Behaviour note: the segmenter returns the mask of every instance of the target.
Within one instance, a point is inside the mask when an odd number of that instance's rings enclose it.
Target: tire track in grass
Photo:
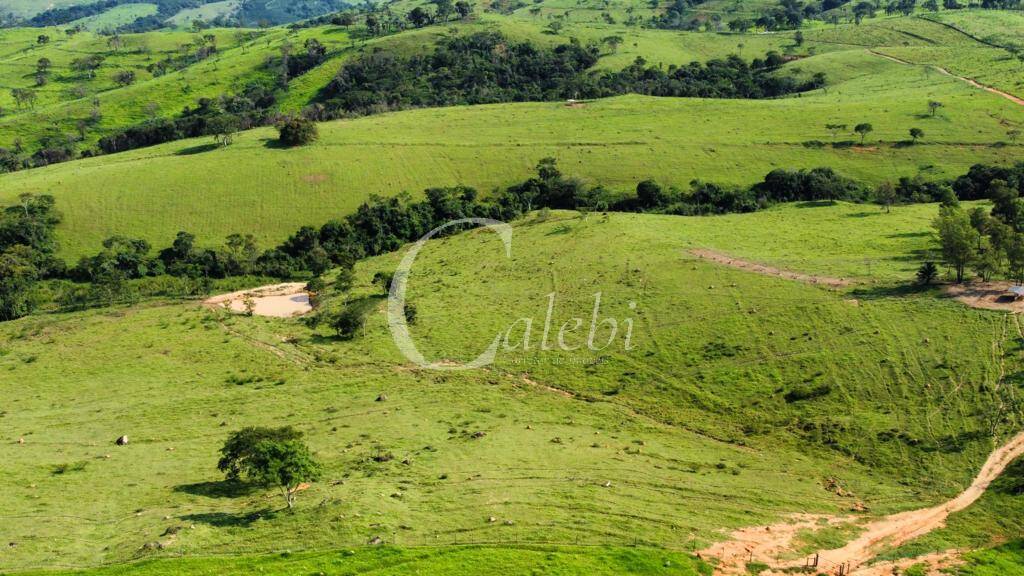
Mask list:
[[[971,78],[957,75],[945,68],[940,66],[928,64],[920,64],[905,60],[879,52],[873,49],[868,49],[869,53],[882,58],[905,65],[914,66],[924,66],[935,70],[942,74],[956,79],[975,87],[1000,96],[1018,105],[1024,106],[1024,99],[1015,95],[981,83]]]

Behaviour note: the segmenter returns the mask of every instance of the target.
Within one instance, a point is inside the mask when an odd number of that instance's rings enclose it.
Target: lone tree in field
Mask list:
[[[297,493],[303,483],[315,481],[321,477],[322,467],[315,459],[305,444],[300,441],[263,441],[256,446],[247,470],[247,476],[255,483],[268,487],[277,487],[281,489],[289,510],[293,509]]]
[[[624,40],[621,36],[615,35],[611,35],[602,39],[602,43],[608,46],[612,53],[617,53],[618,47]]]
[[[848,124],[830,123],[826,123],[825,128],[832,134],[833,141],[839,133],[848,130]]]
[[[305,118],[298,116],[294,116],[285,120],[278,125],[279,135],[279,142],[285,146],[292,147],[310,144],[318,138],[318,131],[315,123]]]
[[[49,58],[43,57],[37,60],[36,67],[37,73],[41,74],[45,74],[49,71],[52,66],[52,62]]]
[[[242,457],[227,461],[228,477],[231,478],[231,471],[235,471],[235,478],[243,474],[249,482],[262,486],[280,488],[289,509],[293,509],[297,492],[302,484],[320,479],[322,468],[301,439],[301,434],[289,427],[275,429],[259,428],[250,428],[237,432],[230,437],[222,450],[222,463],[229,457],[225,454],[233,449]]]
[[[254,452],[255,446],[261,442],[267,440],[278,442],[301,440],[303,433],[289,426],[277,428],[259,427],[247,427],[232,433],[225,442],[221,450],[221,457],[218,463],[218,469],[226,474],[227,479],[232,481],[239,480]]]
[[[933,117],[937,114],[938,109],[944,106],[941,102],[935,101],[928,101],[928,106],[931,116]]]
[[[869,123],[860,123],[855,126],[854,131],[861,136],[861,144],[864,144],[865,137],[871,132],[873,131],[873,126]]]
[[[233,143],[235,134],[238,132],[239,126],[238,120],[235,116],[228,114],[222,114],[213,118],[209,121],[208,128],[214,135],[214,139],[217,145],[224,147],[228,146]]]
[[[911,136],[912,142],[916,144],[917,140],[924,137],[925,134],[923,130],[917,127],[909,129],[909,135]]]
[[[130,85],[134,83],[136,79],[136,75],[134,71],[128,70],[121,70],[114,75],[114,79],[117,84],[121,86],[126,86]]]

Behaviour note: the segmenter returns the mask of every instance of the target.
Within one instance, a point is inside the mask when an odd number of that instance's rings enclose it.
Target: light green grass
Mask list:
[[[35,0],[2,0],[0,3],[0,11],[12,13],[25,18],[29,18],[52,7],[55,8],[61,8],[75,5],[91,3],[91,0],[50,0],[46,2]]]
[[[5,551],[5,570],[62,565],[92,565],[166,555],[250,554],[359,547],[375,535],[402,546],[481,542],[627,545],[636,542],[686,551],[723,536],[719,529],[761,524],[795,511],[840,512],[851,504],[822,487],[822,478],[834,477],[878,513],[936,502],[961,490],[994,444],[985,434],[950,444],[952,438],[981,428],[1004,401],[995,387],[1000,359],[983,353],[1006,335],[1005,318],[924,295],[910,298],[851,296],[693,260],[685,250],[701,237],[690,227],[712,219],[617,214],[580,220],[569,213],[554,213],[547,221],[526,220],[514,230],[512,259],[505,259],[494,235],[482,230],[432,243],[421,255],[411,277],[410,296],[420,312],[412,333],[428,358],[468,359],[519,317],[537,317],[537,339],[549,291],[558,294],[554,322],[590,315],[594,292],[602,291],[602,317],[633,318],[635,351],[616,346],[599,352],[502,351],[489,369],[454,374],[412,370],[392,344],[380,313],[372,312],[364,335],[345,343],[293,321],[220,316],[186,303],[32,317],[0,325],[0,394],[3,398],[3,510],[0,537],[19,545]],[[216,448],[229,430],[252,424],[299,426],[326,467],[325,479],[302,494],[296,514],[278,513],[280,497],[261,491],[231,495],[218,481]],[[373,296],[370,280],[375,271],[394,269],[397,254],[360,263],[354,297]],[[784,392],[806,383],[829,383],[833,392],[816,400],[786,403]],[[822,241],[819,251],[858,262],[861,242],[838,246]],[[737,238],[774,229],[754,214],[748,227],[733,227]],[[807,432],[815,426],[833,426],[831,449]],[[820,212],[793,207],[812,229]],[[913,442],[885,438],[890,429],[903,430]],[[163,542],[164,552],[140,551],[146,542]],[[371,460],[382,449],[396,456],[388,463]],[[126,448],[112,445],[121,433],[132,439]],[[340,296],[327,294],[328,310],[341,305]],[[571,399],[542,386],[572,391]]]
[[[200,20],[198,21],[208,22],[221,16],[228,17],[235,13],[239,5],[239,0],[225,0],[201,5],[197,8],[183,9],[167,20],[167,24],[180,27],[187,27],[191,26],[193,21]]]
[[[527,178],[540,157],[555,156],[566,173],[627,192],[646,177],[686,189],[692,179],[739,184],[753,184],[774,168],[832,166],[841,173],[871,183],[920,173],[929,178],[955,177],[977,162],[1008,163],[1020,157],[1018,146],[994,147],[990,144],[1005,138],[1006,125],[1024,122],[1023,108],[928,69],[908,67],[856,52],[845,57],[862,61],[878,73],[856,76],[824,93],[769,101],[678,99],[629,96],[588,103],[585,108],[571,109],[559,103],[510,104],[408,111],[320,125],[321,141],[309,147],[282,151],[266,147],[276,132],[267,128],[244,133],[229,148],[203,151],[208,140],[188,141],[1,176],[0,202],[9,202],[22,192],[53,193],[66,217],[59,231],[64,254],[71,258],[94,251],[103,239],[116,232],[144,238],[163,246],[182,228],[194,232],[205,243],[216,243],[232,232],[255,233],[264,245],[279,241],[302,225],[320,223],[350,211],[372,194],[419,193],[428,186],[467,184],[486,192]],[[867,148],[806,147],[804,141],[831,141],[824,124],[838,122],[853,125],[866,120],[875,125]],[[918,146],[897,147],[914,125],[927,133]],[[934,118],[927,116],[927,101],[941,99],[947,106]],[[879,98],[891,98],[892,106],[879,107]],[[813,58],[797,63],[809,72]]]
[[[217,574],[221,575],[258,573],[268,576],[304,574],[369,574],[380,575],[433,574],[451,576],[474,576],[485,572],[515,576],[586,574],[596,576],[617,576],[622,574],[695,576],[710,573],[710,567],[695,560],[690,556],[679,552],[638,548],[597,547],[593,548],[553,547],[523,545],[514,547],[478,546],[423,548],[398,548],[392,547],[326,552],[176,560],[157,560],[107,568],[73,572],[82,576],[115,576],[119,575],[146,576]],[[35,574],[56,574],[53,570]]]
[[[112,8],[102,13],[77,20],[68,24],[68,27],[79,26],[87,30],[98,32],[112,31],[121,26],[129,24],[140,18],[156,14],[158,10],[157,4],[139,3],[137,4],[123,4]]]

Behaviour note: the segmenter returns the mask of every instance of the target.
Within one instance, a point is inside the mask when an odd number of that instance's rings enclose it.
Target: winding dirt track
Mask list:
[[[820,551],[819,571],[829,574],[838,573],[839,565],[847,565],[847,574],[871,575],[879,573],[880,566],[867,566],[883,546],[888,547],[897,546],[942,527],[950,514],[965,509],[982,496],[993,480],[999,477],[1011,462],[1024,454],[1024,431],[991,453],[970,486],[953,499],[937,506],[890,515],[866,523],[862,534],[842,548]],[[774,559],[780,554],[791,550],[792,539],[800,530],[853,522],[858,517],[831,517],[800,515],[785,523],[764,527],[746,528],[733,533],[731,540],[715,544],[701,552],[701,556],[719,559],[716,574],[746,574],[746,561],[751,559],[769,564],[778,570],[803,566],[804,560],[777,563]],[[768,574],[784,574],[773,571]]]
[[[760,274],[779,277],[787,279],[811,284],[827,286],[833,288],[841,288],[853,284],[847,279],[818,276],[785,270],[740,259],[734,258],[723,253],[708,249],[696,248],[689,251],[694,256],[739,269]]]
[[[954,74],[947,69],[939,66],[924,64],[918,64],[875,51],[868,49],[869,53],[901,64],[913,66],[921,65],[929,67],[945,75],[955,78],[972,86],[1000,96],[1020,105],[1024,106],[1024,99],[1009,93],[987,85],[982,84],[973,79]]]

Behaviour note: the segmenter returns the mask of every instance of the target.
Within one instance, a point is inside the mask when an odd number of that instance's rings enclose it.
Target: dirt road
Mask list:
[[[982,84],[971,78],[956,75],[944,68],[937,65],[923,65],[931,68],[945,75],[955,78],[972,86],[1000,96],[1009,100],[1019,105],[1024,105],[1024,99],[993,87]],[[872,50],[867,50],[872,54],[901,64],[915,66],[919,64],[904,60]]]
[[[867,566],[882,548],[897,546],[942,527],[950,514],[965,509],[981,497],[992,482],[1002,474],[1010,463],[1024,454],[1024,431],[991,453],[970,486],[953,499],[937,506],[890,515],[866,523],[860,536],[841,548],[819,551],[820,571],[830,574],[837,573],[839,565],[847,565],[848,574],[872,575],[878,574],[879,566]],[[782,569],[803,566],[804,560],[777,563],[775,558],[791,550],[793,537],[801,530],[855,522],[859,517],[827,517],[802,515],[793,517],[792,521],[770,526],[743,529],[733,533],[731,540],[715,544],[701,552],[702,557],[718,558],[719,564],[717,574],[744,574],[746,562],[750,559],[768,564],[779,571],[771,574],[783,574]]]
[[[853,284],[849,280],[794,272],[731,257],[723,253],[708,249],[691,249],[689,252],[697,257],[747,271],[765,275],[775,276],[787,279],[811,284],[827,286],[833,288],[841,288]]]

